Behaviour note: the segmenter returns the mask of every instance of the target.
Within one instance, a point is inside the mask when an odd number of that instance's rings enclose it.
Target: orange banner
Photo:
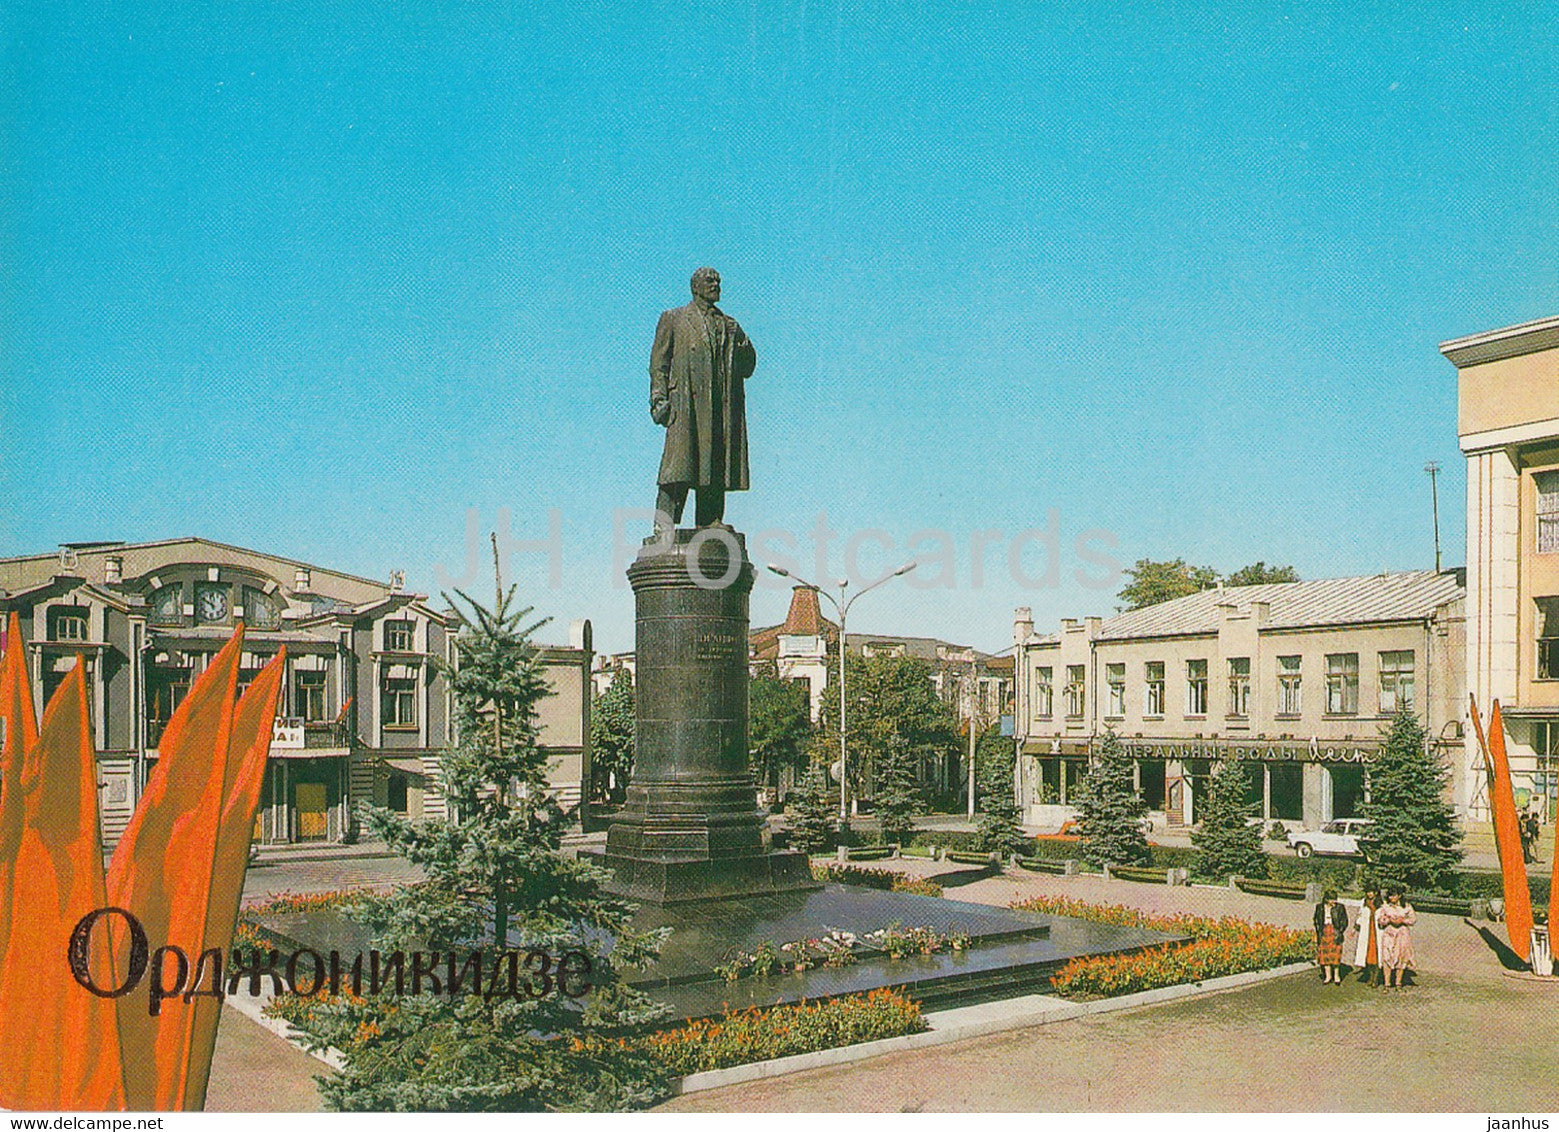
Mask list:
[[[11,885],[24,821],[20,783],[24,753],[37,742],[38,730],[18,615],[12,611],[8,620],[7,647],[0,661],[0,725],[3,729],[3,740],[0,744],[0,968],[4,965],[10,932],[11,906]]]
[[[23,815],[9,897],[12,910],[7,962],[0,969],[0,1105],[15,1110],[122,1110],[125,1106],[115,1004],[78,986],[66,960],[72,929],[83,916],[106,905],[98,811],[98,771],[91,730],[83,660],[79,661],[48,704],[40,736],[27,753],[19,780]],[[91,938],[87,968],[105,977],[112,967],[106,932]]]
[[[1511,947],[1523,961],[1530,961],[1530,934],[1533,923],[1530,896],[1523,853],[1520,844],[1519,821],[1514,797],[1499,701],[1493,701],[1487,739],[1487,747],[1494,771],[1491,793],[1496,840],[1499,848],[1505,903],[1505,920]]]
[[[162,733],[157,765],[110,865],[107,888],[111,904],[130,910],[143,926],[153,947],[167,945],[181,947],[188,960],[187,979],[202,978],[207,985],[215,973],[203,961],[210,896],[211,867],[216,851],[218,829],[226,801],[226,776],[235,715],[234,699],[243,637],[241,625],[196,681]],[[131,1107],[138,1110],[180,1110],[186,1102],[193,1005],[178,994],[161,1000],[158,1015],[150,1015],[145,997],[128,995],[117,1000],[119,1030],[125,1053],[125,1090]],[[126,952],[115,938],[116,960]],[[148,981],[158,978],[155,962]],[[174,980],[164,971],[165,986]]]
[[[225,800],[212,864],[205,936],[202,947],[230,954],[275,716],[285,670],[286,652],[283,647],[254,680],[237,704],[225,782]],[[196,1001],[190,1019],[191,1033],[182,1107],[187,1111],[203,1109],[220,1013],[218,1000],[203,998]]]

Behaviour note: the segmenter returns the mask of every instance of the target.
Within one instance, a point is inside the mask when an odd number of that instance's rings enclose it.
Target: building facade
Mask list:
[[[1559,316],[1443,342],[1439,350],[1458,370],[1458,441],[1467,461],[1467,528],[1468,584],[1466,669],[1469,687],[1485,717],[1495,699],[1500,701],[1518,804],[1543,809],[1551,820],[1555,811],[1559,748],[1559,320]],[[1481,820],[1490,816],[1480,750],[1469,735],[1460,805]]]
[[[89,543],[66,545],[55,554],[0,559],[0,624],[17,612],[39,711],[78,660],[85,660],[100,769],[100,805],[106,845],[117,844],[155,763],[162,731],[186,693],[241,622],[246,630],[238,683],[242,690],[284,645],[289,657],[253,836],[262,844],[351,841],[357,834],[356,805],[364,801],[418,818],[446,815],[436,784],[438,758],[449,740],[451,705],[447,684],[434,661],[449,661],[458,619],[393,581],[382,583],[255,551],[193,538],[137,544]],[[554,781],[566,805],[577,803],[589,768],[589,653],[587,624],[579,647],[543,649],[542,659],[553,694],[541,704],[542,743],[556,754]]]
[[[1139,792],[1159,826],[1192,825],[1216,763],[1233,757],[1248,760],[1251,796],[1264,819],[1309,828],[1355,813],[1366,797],[1369,765],[1392,715],[1404,705],[1426,719],[1432,744],[1441,757],[1461,767],[1465,590],[1459,572],[1418,571],[1365,577],[1215,589],[1104,619],[1063,620],[1059,634],[1036,636],[1030,611],[1019,608],[1015,618],[1015,736],[1018,742],[1017,791],[1028,824],[1053,828],[1072,815],[1071,801],[1106,728],[1115,732],[1133,755]]]

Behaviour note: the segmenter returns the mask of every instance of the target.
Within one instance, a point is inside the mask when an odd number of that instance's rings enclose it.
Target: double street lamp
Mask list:
[[[814,590],[830,601],[839,616],[839,718],[840,740],[840,821],[848,821],[847,794],[846,697],[845,677],[846,625],[848,612],[855,600],[892,579],[906,574],[916,568],[917,562],[911,561],[860,590],[846,600],[845,592],[849,584],[849,578],[839,578],[836,583],[838,594],[837,598],[820,587],[782,567],[772,563],[767,565],[767,569],[777,575],[791,579]]]

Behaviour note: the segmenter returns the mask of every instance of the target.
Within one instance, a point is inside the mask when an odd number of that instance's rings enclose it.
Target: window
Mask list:
[[[147,669],[147,695],[148,745],[157,747],[166,725],[188,692],[191,685],[191,673],[189,669],[152,666]]]
[[[1083,716],[1085,705],[1085,666],[1081,665],[1067,666],[1067,680],[1065,691],[1067,719],[1078,719]]]
[[[413,651],[413,640],[414,624],[410,621],[385,621],[384,626],[384,646],[386,651],[397,651],[406,652]]]
[[[88,609],[80,607],[61,608],[57,607],[50,610],[48,617],[49,639],[55,641],[88,641]]]
[[[299,671],[294,674],[294,693],[293,712],[307,723],[326,722],[326,673],[322,671]]]
[[[1145,705],[1145,714],[1149,716],[1162,716],[1164,712],[1165,694],[1165,662],[1145,662],[1145,680],[1146,684]]]
[[[1537,614],[1536,632],[1537,656],[1537,678],[1544,680],[1559,679],[1559,597],[1536,598]]]
[[[1244,717],[1249,715],[1250,668],[1250,658],[1246,657],[1228,658],[1229,705],[1227,714],[1232,717]]]
[[[1192,716],[1205,715],[1207,710],[1208,688],[1208,662],[1204,659],[1187,661],[1187,675],[1188,689],[1186,714]]]
[[[1035,670],[1034,695],[1034,714],[1036,718],[1047,719],[1051,718],[1053,713],[1053,669],[1049,667],[1040,667]]]
[[[1538,553],[1559,553],[1559,471],[1534,473],[1536,492],[1536,549]]]
[[[416,726],[416,678],[386,677],[383,683],[382,707],[381,714],[383,724],[388,727],[412,728]]]
[[[1344,654],[1327,654],[1326,659],[1326,675],[1327,693],[1326,710],[1328,714],[1339,715],[1357,714],[1359,697],[1359,676],[1358,653]]]
[[[1301,656],[1295,656],[1281,656],[1277,657],[1278,671],[1278,714],[1286,716],[1298,716],[1302,710],[1301,689]]]
[[[1380,652],[1379,657],[1379,709],[1382,714],[1390,714],[1400,710],[1413,710],[1415,705],[1415,680],[1414,676],[1415,656],[1413,650]]]
[[[1125,663],[1114,663],[1106,665],[1106,672],[1108,691],[1108,716],[1116,718],[1124,716],[1125,708]]]

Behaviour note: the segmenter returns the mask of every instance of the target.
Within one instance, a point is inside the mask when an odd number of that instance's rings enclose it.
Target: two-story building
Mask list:
[[[341,842],[356,837],[356,803],[368,802],[416,817],[442,817],[445,805],[436,787],[438,758],[449,741],[451,702],[446,682],[435,661],[450,661],[457,617],[404,590],[397,574],[387,584],[269,554],[194,538],[144,543],[81,543],[62,546],[57,553],[0,559],[0,634],[10,612],[17,611],[39,711],[77,661],[85,659],[101,785],[100,803],[106,845],[118,842],[156,760],[162,731],[194,681],[241,623],[246,630],[238,684],[244,688],[285,644],[288,660],[254,835],[260,843]],[[541,704],[542,743],[556,754],[554,781],[566,805],[578,802],[589,767],[589,632],[585,622],[571,648],[543,648],[542,661],[554,694]]]
[[[1467,461],[1467,530],[1468,584],[1466,668],[1469,687],[1486,717],[1495,698],[1500,701],[1518,806],[1538,805],[1552,821],[1559,794],[1555,781],[1559,768],[1559,316],[1446,341],[1439,350],[1458,370],[1458,441]],[[1490,815],[1480,752],[1470,736],[1460,805],[1482,820]]]
[[[1350,578],[1213,589],[1107,618],[1064,620],[1058,635],[1036,636],[1030,610],[1019,608],[1014,625],[1018,796],[1029,824],[1053,828],[1072,813],[1070,803],[1106,728],[1116,732],[1133,755],[1138,789],[1159,824],[1192,825],[1215,763],[1230,758],[1246,759],[1262,818],[1311,827],[1355,813],[1368,789],[1368,768],[1391,716],[1404,705],[1425,717],[1434,748],[1460,766],[1464,689],[1462,676],[1464,587],[1460,572],[1417,571]]]

